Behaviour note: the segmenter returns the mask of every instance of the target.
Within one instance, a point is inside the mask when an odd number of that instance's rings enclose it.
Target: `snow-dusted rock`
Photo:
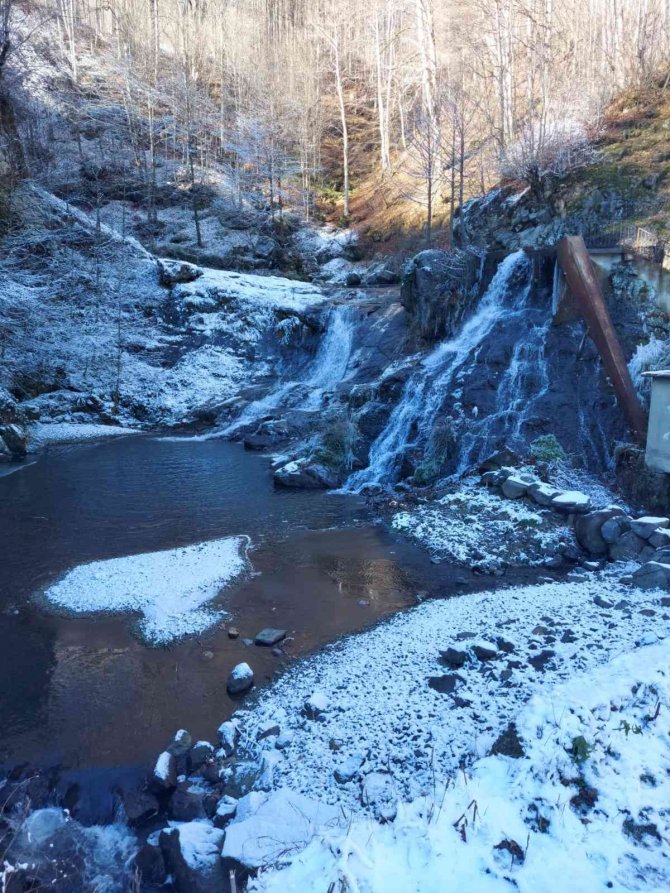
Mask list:
[[[529,482],[523,479],[520,475],[514,474],[506,478],[502,484],[502,492],[507,498],[516,499],[526,495],[530,486],[531,486]]]
[[[176,889],[181,893],[219,893],[226,888],[225,870],[220,856],[224,835],[223,831],[204,821],[192,821],[161,831],[159,839],[168,871],[174,876]]]
[[[332,489],[338,486],[339,481],[337,475],[323,464],[305,459],[290,461],[275,471],[273,477],[275,485],[289,488],[310,489]]]
[[[233,755],[236,749],[237,743],[239,739],[239,730],[236,724],[232,721],[226,721],[220,725],[217,732],[219,743],[225,757],[229,757]]]
[[[631,530],[626,532],[621,534],[617,540],[609,547],[609,554],[611,559],[617,561],[628,561],[638,559],[643,549],[648,543]]]
[[[551,502],[551,507],[560,512],[567,513],[587,513],[591,507],[591,500],[588,495],[575,490],[565,491],[554,497]]]
[[[218,801],[214,818],[214,822],[215,826],[222,828],[235,817],[237,811],[238,801],[237,799],[226,794]]]
[[[656,549],[670,547],[670,529],[660,528],[654,531],[648,539],[649,545]]]
[[[618,541],[622,535],[630,530],[630,520],[626,514],[618,517],[614,517],[609,519],[603,523],[600,533],[605,542],[612,545]]]
[[[176,732],[174,737],[167,749],[167,751],[176,757],[185,756],[192,746],[192,741],[190,733],[186,729],[181,729]]]
[[[365,756],[361,754],[354,754],[343,761],[340,765],[335,768],[334,773],[335,780],[340,784],[344,784],[350,782],[358,775],[365,760]]]
[[[205,762],[213,758],[215,751],[215,749],[211,743],[207,741],[202,740],[195,743],[192,748],[189,755],[189,760],[192,770],[199,768]]]
[[[184,261],[167,259],[161,259],[157,261],[159,278],[160,284],[169,289],[174,285],[192,282],[203,275],[203,270],[195,265]]]
[[[656,530],[660,528],[663,529],[667,528],[670,523],[669,519],[664,517],[645,516],[637,519],[631,520],[631,528],[636,534],[644,539],[649,539]]]
[[[151,779],[151,788],[158,793],[164,792],[172,789],[176,786],[177,782],[176,764],[175,757],[167,751],[163,751],[159,756],[154,767]]]
[[[642,589],[658,589],[670,590],[670,564],[667,564],[655,561],[649,561],[636,570],[632,576],[632,581],[635,586]]]
[[[580,546],[590,554],[600,556],[606,555],[608,551],[608,543],[602,536],[602,527],[605,522],[615,517],[625,517],[623,510],[615,507],[580,515],[575,522],[575,536]]]
[[[303,707],[303,711],[308,718],[314,720],[318,718],[328,711],[329,705],[329,699],[325,693],[318,691],[311,694],[305,701]]]
[[[561,494],[561,491],[549,484],[542,482],[538,482],[528,486],[528,496],[539,505],[543,506],[547,506],[551,505],[553,499]]]
[[[253,686],[254,680],[254,675],[252,669],[246,662],[242,662],[234,667],[229,676],[227,683],[227,689],[230,695],[234,695],[243,693],[247,691]]]
[[[392,775],[386,772],[377,771],[370,773],[363,778],[361,789],[361,801],[363,805],[370,809],[376,819],[381,822],[390,822],[396,817],[398,804],[398,795]]]
[[[318,802],[298,793],[283,788],[268,794],[251,793],[239,801],[235,819],[227,826],[222,855],[252,869],[279,861],[304,849],[320,830],[338,827],[343,818],[339,808]]]
[[[265,628],[258,633],[255,638],[255,645],[271,647],[277,644],[285,638],[287,633],[286,630],[273,628]]]

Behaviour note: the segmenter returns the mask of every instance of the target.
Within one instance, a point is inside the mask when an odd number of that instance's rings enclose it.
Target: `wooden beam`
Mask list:
[[[558,259],[570,288],[601,357],[606,371],[613,385],[620,404],[636,437],[643,443],[646,437],[647,423],[646,415],[640,403],[627,367],[626,361],[603,296],[599,281],[582,236],[565,236],[557,243]]]

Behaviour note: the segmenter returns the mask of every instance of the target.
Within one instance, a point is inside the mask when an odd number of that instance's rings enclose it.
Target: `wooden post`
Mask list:
[[[602,359],[606,371],[611,380],[620,403],[636,437],[643,443],[646,437],[647,419],[632,382],[621,346],[609,314],[595,271],[582,236],[565,236],[558,243],[558,258],[569,286],[578,304],[589,331]]]

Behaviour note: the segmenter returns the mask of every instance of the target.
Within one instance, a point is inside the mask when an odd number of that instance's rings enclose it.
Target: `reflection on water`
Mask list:
[[[132,765],[151,759],[178,727],[186,727],[197,737],[211,738],[218,724],[235,708],[224,689],[229,670],[242,659],[251,663],[259,683],[269,679],[289,659],[413,602],[429,576],[436,586],[436,573],[426,557],[409,544],[398,543],[382,528],[371,524],[365,505],[355,498],[311,492],[274,491],[267,461],[221,440],[184,444],[137,437],[103,443],[54,448],[20,473],[0,479],[2,557],[0,561],[0,759],[10,762],[26,759],[44,764],[62,762],[78,767]],[[253,543],[250,555],[255,573],[225,592],[225,606],[242,635],[233,641],[222,626],[201,637],[185,639],[166,648],[149,648],[133,635],[128,616],[68,617],[44,611],[34,595],[71,567],[86,561],[167,548],[235,534],[249,534]],[[266,625],[289,629],[286,658],[244,643]]]

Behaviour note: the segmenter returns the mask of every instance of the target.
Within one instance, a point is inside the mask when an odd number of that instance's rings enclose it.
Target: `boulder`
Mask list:
[[[228,678],[227,685],[228,694],[235,695],[241,694],[251,689],[254,683],[254,675],[252,670],[246,662],[242,662],[234,667]]]
[[[638,559],[643,548],[647,545],[646,541],[641,538],[631,530],[629,530],[621,535],[616,542],[610,545],[609,552],[610,558],[615,561],[629,561]]]
[[[670,522],[668,518],[662,517],[645,516],[637,519],[631,520],[631,529],[639,536],[647,540],[654,534],[657,529],[667,529]]]
[[[273,479],[276,486],[301,489],[335,489],[339,483],[339,479],[336,473],[319,462],[311,462],[306,459],[302,459],[289,462],[274,472]]]
[[[622,535],[630,530],[630,520],[626,514],[614,517],[604,522],[600,532],[602,537],[608,545],[612,545],[618,541]]]
[[[670,590],[670,565],[655,561],[649,561],[636,570],[632,576],[632,581],[635,586],[642,589],[655,589]]]
[[[159,836],[159,841],[167,869],[173,877],[177,893],[220,893],[228,887],[221,855],[224,838],[224,831],[204,821],[191,821],[179,826],[162,830]]]
[[[206,762],[214,757],[215,749],[211,743],[202,740],[195,743],[191,749],[189,756],[189,762],[193,772],[202,766]]]
[[[502,484],[502,491],[504,496],[511,499],[516,499],[525,496],[528,491],[531,484],[519,475],[513,474],[506,478]]]
[[[621,508],[614,507],[581,515],[575,520],[575,536],[580,546],[591,555],[602,556],[607,555],[609,546],[607,541],[603,538],[601,531],[603,524],[612,518],[625,515]]]
[[[648,539],[649,545],[656,549],[670,548],[670,529],[665,529],[661,528],[654,531]]]
[[[159,756],[154,767],[150,782],[151,789],[156,793],[164,793],[175,788],[177,783],[176,761],[174,755],[167,751],[163,751]]]
[[[334,778],[338,784],[345,784],[351,781],[358,775],[365,760],[365,756],[357,754],[349,757],[334,769]]]
[[[213,813],[216,806],[216,796],[203,788],[188,782],[179,783],[170,800],[169,809],[169,816],[176,821],[188,822],[207,818]]]
[[[175,285],[192,282],[203,275],[203,270],[195,265],[185,261],[173,260],[158,260],[158,270],[159,282],[163,287],[170,288]]]
[[[411,316],[412,322],[420,337],[432,340],[442,339],[452,335],[476,299],[476,284],[479,262],[474,253],[436,249],[427,249],[419,253],[403,267],[400,295],[401,304]]]
[[[549,506],[554,498],[560,495],[561,491],[549,484],[538,482],[528,486],[528,495],[536,504],[543,506]]]
[[[13,424],[0,425],[0,460],[4,459],[7,461],[19,461],[25,458],[27,451],[27,436],[25,432],[19,425]]]
[[[176,757],[185,756],[189,751],[192,744],[191,734],[186,729],[180,729],[175,734],[173,740],[168,747],[167,751]]]
[[[552,499],[550,504],[553,509],[559,512],[567,514],[580,513],[589,513],[591,506],[591,500],[589,496],[579,491],[564,491]]]
[[[131,827],[138,827],[158,814],[160,810],[159,802],[155,796],[147,790],[139,789],[124,789],[121,794],[121,798],[126,819],[128,823]]]
[[[222,854],[224,859],[229,859],[251,870],[273,863],[291,853],[299,852],[324,828],[333,829],[344,822],[339,808],[319,802],[284,788],[269,793],[252,792],[239,800],[235,817],[227,826]]]

